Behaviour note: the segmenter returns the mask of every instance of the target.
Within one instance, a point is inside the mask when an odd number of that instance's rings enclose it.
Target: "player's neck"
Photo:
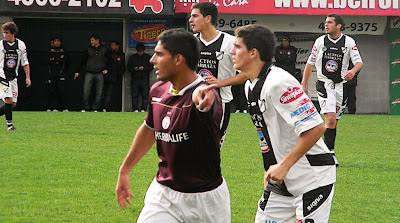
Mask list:
[[[244,71],[246,75],[247,75],[251,82],[253,82],[259,75],[265,63],[264,61],[258,60],[259,61],[254,61],[249,64],[248,64],[247,68],[249,68]]]
[[[341,32],[337,32],[339,33],[329,34],[329,37],[334,40],[338,39],[341,35]]]
[[[11,37],[7,42],[11,44],[14,43],[16,38],[15,37]]]
[[[206,41],[208,42],[214,39],[219,33],[215,28],[214,26],[210,26],[203,31],[201,31],[201,38],[202,38]]]
[[[174,89],[178,91],[182,90],[184,88],[196,80],[198,76],[197,75],[194,71],[189,69],[184,69],[186,70],[179,71],[179,75],[174,76],[177,77],[170,80],[170,81],[172,84]]]

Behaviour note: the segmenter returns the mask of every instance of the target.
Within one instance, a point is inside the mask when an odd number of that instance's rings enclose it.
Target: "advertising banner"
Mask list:
[[[207,1],[214,3],[218,8],[220,14],[247,14],[292,15],[326,15],[330,13],[336,13],[342,15],[362,15],[385,16],[398,16],[400,13],[400,4],[399,0],[319,0],[176,0],[176,13],[189,13],[191,5],[195,3]]]
[[[396,115],[400,115],[400,29],[390,29],[390,40],[391,44],[390,49],[390,88],[389,86],[390,92],[390,114]]]
[[[0,12],[41,12],[53,14],[66,13],[110,14],[119,15],[146,14],[174,15],[174,2],[169,0],[95,0],[1,0],[0,5]]]
[[[140,42],[144,44],[146,48],[152,49],[156,46],[157,42],[157,38],[159,34],[165,30],[172,28],[172,19],[139,19],[131,18],[129,21],[129,48],[135,48],[138,42]]]
[[[219,14],[216,26],[217,30],[228,31],[232,31],[241,26],[251,24],[261,24],[266,25],[275,32],[298,32],[317,33],[324,34],[324,26],[325,16],[301,16],[293,15],[295,16],[283,15],[247,15]],[[383,35],[387,22],[387,17],[383,16],[343,16],[345,24],[343,28],[342,32],[349,35],[361,34],[374,35]]]

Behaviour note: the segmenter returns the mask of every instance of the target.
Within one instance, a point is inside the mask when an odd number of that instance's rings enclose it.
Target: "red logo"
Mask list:
[[[294,101],[303,95],[303,93],[304,93],[302,89],[298,87],[288,87],[287,91],[280,97],[280,101],[282,104],[286,104]]]
[[[393,106],[394,107],[398,104],[400,103],[400,98],[396,99],[391,103]]]
[[[169,28],[163,25],[155,24],[153,25],[149,25],[140,27],[133,31],[132,34],[131,33],[133,39],[140,42],[151,42],[156,41],[160,33],[168,29]]]
[[[129,2],[129,6],[134,8],[134,10],[138,13],[143,13],[147,7],[151,8],[151,10],[155,13],[160,13],[163,9],[163,4],[162,0],[130,0]]]
[[[396,84],[400,84],[400,78],[396,79],[392,82],[393,86],[396,86]]]
[[[358,50],[357,46],[353,46],[352,49],[353,50]]]
[[[394,66],[392,67],[396,66],[396,64],[400,63],[400,59],[398,59],[400,58],[396,59],[392,62],[390,63]]]

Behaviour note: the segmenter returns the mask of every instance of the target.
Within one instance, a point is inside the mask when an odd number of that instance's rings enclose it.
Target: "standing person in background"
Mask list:
[[[147,109],[148,103],[149,81],[149,77],[150,73],[153,69],[153,66],[150,61],[151,56],[145,52],[145,47],[143,43],[138,43],[136,46],[137,53],[130,56],[128,61],[127,68],[131,73],[131,81],[132,103],[132,110],[136,112],[140,111],[144,113]],[[139,96],[141,99],[141,104],[139,107]]]
[[[343,94],[343,84],[347,81],[351,80],[363,67],[363,63],[361,57],[354,39],[341,33],[341,29],[344,25],[344,21],[342,17],[336,14],[330,14],[326,16],[325,25],[325,30],[326,34],[316,39],[306,65],[301,83],[305,92],[308,93],[308,81],[312,71],[315,66],[317,73],[317,79],[316,87],[318,94],[318,100],[321,108],[321,112],[325,117],[326,132],[324,134],[324,141],[333,154],[334,154],[337,125],[346,106],[346,101]],[[350,59],[354,65],[353,69],[348,69]],[[335,155],[336,166],[339,165]]]
[[[139,223],[179,223],[183,222],[192,223],[231,223],[230,198],[227,184],[221,174],[220,159],[220,135],[219,124],[222,117],[221,99],[215,89],[214,85],[209,86],[195,71],[200,54],[198,40],[190,33],[184,30],[171,29],[164,32],[159,36],[151,62],[156,70],[158,82],[153,85],[150,91],[151,101],[145,121],[137,131],[130,150],[120,168],[116,190],[117,200],[120,206],[125,208],[131,202],[130,198],[134,196],[130,190],[130,171],[150,149],[156,141],[159,158],[158,171],[146,194],[144,206],[137,221]]]
[[[356,112],[356,95],[357,79],[359,72],[359,70],[352,79],[348,81],[344,84],[344,93],[345,101],[347,100],[348,113],[351,114],[355,114]],[[354,66],[352,62],[350,60],[349,65],[349,70],[353,68]]]
[[[103,100],[103,111],[105,112],[111,110],[110,105],[112,95],[115,90],[118,90],[121,84],[122,76],[125,71],[125,55],[120,48],[120,43],[115,40],[111,42],[111,50],[109,54],[108,63],[107,67],[108,73],[104,75],[105,77],[104,81]]]
[[[18,86],[17,79],[19,66],[22,65],[26,75],[26,79],[25,81],[27,87],[31,86],[29,62],[27,56],[26,46],[23,41],[15,37],[18,32],[18,26],[13,22],[8,22],[3,24],[1,28],[3,35],[3,40],[0,41],[0,96],[5,103],[0,109],[0,116],[5,115],[6,120],[7,124],[7,131],[12,131],[16,130],[13,124],[12,119],[12,109],[16,106],[17,102],[18,94]]]
[[[300,82],[301,82],[301,77],[296,77],[296,66],[295,68],[297,57],[297,48],[291,45],[290,42],[290,38],[288,37],[283,37],[281,40],[281,44],[275,48],[275,56],[276,66],[281,68],[287,71],[291,74]]]
[[[84,82],[83,93],[83,103],[84,103],[82,112],[88,111],[92,111],[97,112],[100,108],[102,96],[103,87],[104,83],[104,79],[103,75],[107,74],[109,72],[106,70],[107,56],[107,47],[100,44],[100,38],[98,34],[93,34],[90,38],[90,43],[91,45],[86,52],[86,58],[83,62],[80,71],[75,73],[75,79],[79,77],[81,72],[86,68],[86,73]],[[94,101],[91,107],[89,103],[93,85],[96,88]]]
[[[65,50],[62,46],[62,41],[60,37],[56,37],[52,39],[53,45],[49,52],[49,72],[48,77],[46,82],[48,89],[48,111],[68,111],[65,102],[65,91],[67,64],[67,55]]]
[[[217,85],[223,104],[223,110],[224,114],[220,124],[221,132],[221,147],[225,138],[230,118],[231,102],[233,99],[233,95],[231,89],[231,85],[235,85],[243,83],[247,80],[247,76],[243,72],[236,75],[236,71],[233,66],[230,51],[233,47],[234,36],[224,32],[219,31],[214,27],[217,22],[218,14],[218,8],[211,2],[203,2],[192,5],[189,22],[194,33],[196,32],[195,36],[200,40],[201,48],[200,58],[196,72],[203,77],[208,83]]]
[[[245,85],[245,91],[249,106],[249,113],[258,133],[265,171],[264,178],[264,193],[259,201],[254,223],[280,222],[328,223],[334,191],[334,184],[336,180],[336,169],[333,157],[321,138],[325,130],[323,120],[309,98],[303,91],[299,82],[288,72],[272,64],[275,46],[275,35],[268,27],[260,25],[248,25],[235,30],[236,38],[232,52],[235,68],[248,74],[249,78]]]

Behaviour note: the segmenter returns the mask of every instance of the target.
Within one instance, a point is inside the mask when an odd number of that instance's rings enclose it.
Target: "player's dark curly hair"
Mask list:
[[[276,38],[274,34],[267,26],[263,25],[246,25],[235,30],[235,35],[240,38],[241,38],[248,51],[253,49],[253,48],[257,49],[260,55],[260,59],[265,62],[271,60],[274,56],[275,47],[276,43]]]
[[[340,15],[333,13],[329,14],[325,17],[332,17],[336,18],[334,20],[336,24],[337,25],[341,24],[343,28],[344,24],[344,20],[343,19]]]
[[[216,6],[213,3],[209,2],[202,2],[192,5],[191,9],[199,9],[200,13],[205,17],[209,15],[211,16],[211,22],[214,26],[215,25],[217,24],[218,14],[218,10]]]
[[[4,31],[7,31],[11,33],[12,34],[16,35],[18,33],[18,29],[17,25],[13,22],[8,22],[4,24],[3,24],[1,28],[3,32]]]
[[[175,55],[181,54],[185,58],[187,66],[192,70],[195,70],[198,64],[200,52],[200,47],[199,40],[191,33],[185,30],[181,29],[171,29],[163,32],[159,35],[158,39],[166,50],[169,51],[172,56],[177,56]]]

